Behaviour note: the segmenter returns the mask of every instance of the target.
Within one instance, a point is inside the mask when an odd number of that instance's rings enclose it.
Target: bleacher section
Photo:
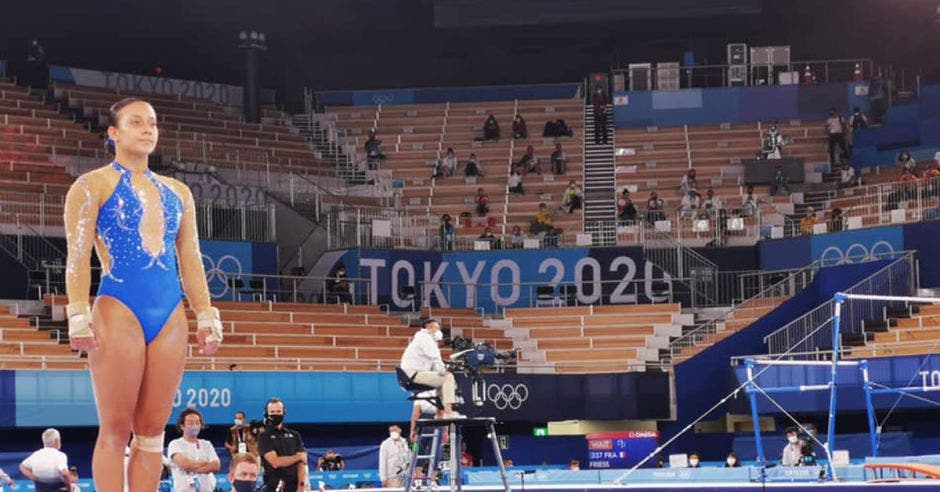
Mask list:
[[[854,347],[847,351],[844,357],[858,359],[876,357],[935,354],[940,348],[940,305],[921,305],[912,310],[910,317],[887,318],[884,324],[879,323],[876,328],[866,329],[866,341],[864,346]]]
[[[462,222],[458,228],[458,237],[475,238],[491,223],[494,234],[508,233],[515,224],[527,230],[541,200],[554,209],[561,204],[563,192],[571,179],[581,184],[583,164],[583,108],[580,99],[505,101],[500,102],[338,107],[327,108],[327,113],[335,115],[337,128],[346,135],[345,142],[355,147],[361,161],[365,158],[363,147],[370,129],[375,129],[386,158],[379,167],[391,171],[392,179],[402,182],[402,208],[418,215],[429,214],[438,217],[447,213],[456,219],[461,213],[474,211],[473,195],[482,187],[489,197],[489,222],[478,223]],[[534,145],[536,155],[542,163],[542,176],[531,174],[523,180],[526,195],[507,195],[506,184],[511,162],[523,156],[528,145]],[[445,155],[448,148],[453,148],[460,164],[454,177],[432,179],[434,164]],[[574,133],[574,138],[542,138],[544,122],[563,118]],[[557,176],[551,174],[549,158],[557,141],[567,154],[566,174]],[[554,226],[569,232],[582,230],[581,213],[569,215],[559,212],[555,214]],[[493,114],[499,123],[502,137],[499,141],[482,141],[482,125],[488,114]],[[463,176],[463,168],[471,152],[476,154],[485,172],[485,177],[468,180]],[[518,112],[527,120],[529,139],[511,140],[513,116]]]
[[[672,360],[675,365],[691,358],[724,339],[746,328],[763,316],[769,313],[786,301],[789,297],[767,297],[761,298],[749,299],[738,306],[723,319],[725,320],[717,325],[717,331],[704,335],[702,340],[698,340],[694,345],[683,347],[679,353]]]

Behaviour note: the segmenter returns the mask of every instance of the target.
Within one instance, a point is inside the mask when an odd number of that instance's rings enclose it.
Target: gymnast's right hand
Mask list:
[[[90,307],[87,302],[78,302],[70,304],[66,307],[66,312],[68,319],[69,337],[70,347],[74,350],[89,352],[96,350],[99,346],[91,327]]]

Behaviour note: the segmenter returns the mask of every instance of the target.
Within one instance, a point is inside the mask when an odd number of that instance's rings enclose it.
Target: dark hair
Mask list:
[[[284,407],[286,411],[286,404],[284,404],[283,400],[277,397],[271,397],[265,405],[265,415],[267,415],[267,409],[269,405],[279,403],[281,403]]]
[[[437,320],[433,318],[427,318],[423,319],[421,324],[422,328],[427,328],[430,324],[434,323],[437,323]]]
[[[691,451],[688,456],[691,458],[693,456],[700,458],[700,455],[698,451]]]
[[[204,419],[201,413],[197,409],[190,407],[185,409],[179,414],[176,425],[178,429],[182,432],[186,417],[190,415],[197,415],[200,420],[200,425],[204,424]]]
[[[241,411],[236,411],[235,413],[236,415],[241,414],[243,417],[246,416],[245,412]]]
[[[118,126],[118,114],[122,109],[131,104],[138,102],[148,102],[142,99],[134,97],[127,97],[116,102],[110,106],[108,115],[109,119],[109,126]]]

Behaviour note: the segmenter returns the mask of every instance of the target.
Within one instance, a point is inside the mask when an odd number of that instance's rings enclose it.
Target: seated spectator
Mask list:
[[[899,182],[901,183],[916,182],[918,178],[915,172],[912,168],[907,167],[903,167],[900,174],[899,178]]]
[[[940,151],[935,153],[934,160],[934,165],[926,171],[923,176],[924,179],[940,177]]]
[[[801,233],[805,235],[809,235],[813,234],[813,228],[818,222],[815,212],[813,207],[807,207],[805,216],[800,220],[800,229]]]
[[[903,170],[907,170],[916,175],[916,162],[907,150],[900,152],[898,159],[899,163]]]
[[[260,471],[260,463],[257,457],[248,453],[236,453],[231,459],[228,477],[229,483],[232,484],[232,492],[255,492],[257,488]]]
[[[636,208],[631,199],[629,190],[625,188],[618,199],[617,204],[618,218],[620,221],[632,224],[636,221],[638,213]]]
[[[723,205],[721,199],[714,192],[713,188],[708,188],[704,202],[702,205],[705,213],[712,217],[715,217],[720,215],[723,209]]]
[[[539,174],[541,174],[541,167],[538,159],[534,153],[534,146],[528,144],[525,154],[517,161],[513,165],[513,169],[518,171],[524,177],[530,172],[535,171]]]
[[[326,451],[326,453],[319,458],[318,461],[317,469],[324,472],[337,471],[341,471],[345,469],[345,463],[341,455],[340,455],[331,449]]]
[[[484,123],[483,129],[484,133],[484,140],[499,140],[500,136],[500,130],[499,125],[494,116],[490,113]]]
[[[837,207],[831,210],[830,215],[828,226],[828,232],[839,232],[843,230],[844,226],[844,220],[842,210]]]
[[[494,244],[497,240],[497,238],[492,232],[491,227],[486,227],[483,233],[477,238],[480,240],[485,240],[489,241]]]
[[[522,195],[524,191],[522,183],[522,178],[517,170],[513,169],[508,179],[507,183],[508,191],[511,193]]]
[[[441,178],[445,175],[444,169],[444,165],[442,159],[437,159],[439,160],[434,161],[434,165],[432,174],[431,179]]]
[[[742,199],[741,211],[741,215],[749,217],[755,215],[759,207],[759,201],[754,192],[754,185],[747,185],[746,193]]]
[[[337,268],[332,276],[327,279],[326,288],[327,286],[327,302],[334,301],[338,304],[346,303],[351,305],[352,301],[352,287],[349,281],[345,265],[341,263]]]
[[[484,176],[482,165],[478,160],[475,153],[471,153],[468,161],[465,167],[465,176],[480,176],[480,177]]]
[[[170,442],[167,448],[167,456],[174,464],[171,470],[173,479],[173,491],[211,491],[215,489],[216,483],[216,474],[220,469],[220,461],[211,442],[198,438],[204,422],[201,413],[193,408],[186,408],[180,414],[177,421],[177,428],[183,436]]]
[[[701,197],[694,189],[686,192],[683,196],[680,203],[680,215],[685,218],[694,218],[698,216],[698,211],[701,204]]]
[[[566,162],[567,161],[566,154],[562,149],[561,143],[556,143],[555,148],[550,158],[552,171],[555,175],[561,175],[566,173]]]
[[[538,211],[536,214],[535,218],[530,227],[530,234],[538,234],[547,231],[552,228],[552,214],[545,203],[540,203]]]
[[[513,136],[514,139],[527,139],[528,136],[526,123],[524,119],[521,114],[517,113],[514,118],[512,126]]]
[[[797,431],[791,428],[786,433],[787,443],[783,450],[781,462],[781,465],[789,467],[803,465],[803,446],[799,439]]]
[[[569,182],[569,186],[565,191],[563,199],[562,208],[566,213],[570,214],[577,210],[581,210],[583,200],[581,191],[574,180]]]
[[[453,246],[456,232],[456,229],[449,214],[444,214],[442,217],[442,221],[440,227],[440,236],[442,248],[443,250],[448,251],[453,250]]]
[[[688,462],[689,468],[700,468],[700,454],[696,451],[692,451],[688,456]]]
[[[681,195],[687,195],[689,191],[697,191],[697,186],[696,171],[694,168],[688,170],[681,180],[679,190]]]
[[[365,150],[369,159],[384,159],[387,157],[382,152],[381,147],[382,141],[376,138],[375,130],[369,130],[368,137],[364,145]]]
[[[729,452],[729,453],[726,459],[725,468],[735,468],[741,466],[740,462],[738,458],[734,452]]]
[[[569,137],[573,137],[573,131],[567,124],[564,119],[557,119],[555,122],[555,137],[561,137],[565,136]]]
[[[665,202],[659,198],[656,192],[651,192],[650,197],[647,202],[647,221],[650,225],[654,225],[656,221],[661,221],[666,219],[664,211],[665,206]]]
[[[445,177],[450,177],[454,175],[456,171],[457,165],[457,159],[454,152],[453,148],[448,148],[445,155],[441,160],[441,169]]]
[[[554,227],[550,227],[546,232],[543,239],[543,243],[545,247],[558,247],[560,243],[562,232],[561,228]]]
[[[510,243],[510,247],[514,249],[522,248],[523,247],[526,236],[520,226],[514,225],[512,229],[509,241]]]
[[[785,195],[790,193],[788,181],[788,177],[780,164],[777,164],[775,168],[775,172],[772,178],[771,189],[771,196],[776,196],[779,191],[783,191]]]
[[[478,189],[474,199],[476,206],[475,210],[478,217],[486,217],[489,211],[488,202],[488,196],[482,187]]]
[[[461,441],[461,447],[460,462],[462,467],[472,467],[474,464],[474,459],[473,455],[469,452],[467,448],[466,441]]]
[[[856,173],[855,168],[850,165],[844,165],[840,170],[840,174],[839,187],[843,188],[846,187],[850,187],[856,184]]]

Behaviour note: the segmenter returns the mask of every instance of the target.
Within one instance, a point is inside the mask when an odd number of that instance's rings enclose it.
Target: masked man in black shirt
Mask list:
[[[273,398],[266,404],[265,415],[266,430],[258,438],[258,447],[264,471],[264,492],[273,492],[278,489],[278,484],[283,483],[282,492],[302,492],[308,489],[307,462],[307,453],[303,443],[302,437],[299,433],[284,426],[283,422],[285,413],[284,403],[279,398]]]

